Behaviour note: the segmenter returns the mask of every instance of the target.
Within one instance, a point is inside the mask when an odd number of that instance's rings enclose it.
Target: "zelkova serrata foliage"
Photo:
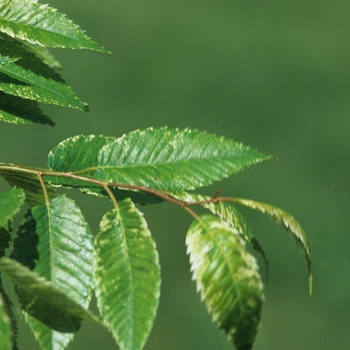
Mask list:
[[[49,152],[47,170],[0,162],[0,175],[13,189],[0,193],[0,270],[14,282],[24,316],[42,349],[65,349],[85,318],[108,328],[122,350],[142,350],[152,327],[160,296],[160,268],[156,246],[139,205],[154,204],[168,201],[184,209],[194,220],[187,232],[186,243],[194,278],[201,296],[213,318],[238,350],[252,349],[256,337],[264,298],[263,285],[255,258],[247,251],[246,244],[251,245],[263,258],[268,268],[267,257],[246,220],[234,205],[242,205],[262,212],[280,224],[290,233],[306,260],[308,270],[310,294],[312,283],[310,250],[304,231],[293,217],[276,207],[250,200],[214,195],[210,197],[190,192],[236,173],[244,168],[271,158],[255,150],[227,139],[195,130],[181,130],[164,128],[137,130],[121,137],[81,135],[64,140]],[[16,124],[40,123],[54,125],[53,121],[40,110],[39,102],[88,111],[87,104],[80,100],[55,70],[59,65],[47,48],[87,49],[108,52],[88,38],[80,28],[55,9],[32,0],[0,0],[0,121]],[[57,194],[56,187],[77,190],[111,200],[111,209],[102,217],[99,233],[94,237],[78,205],[69,197]],[[17,349],[17,329],[11,302],[0,285],[0,349]],[[26,201],[29,208],[14,240],[10,257],[4,256],[11,240],[12,219]],[[93,315],[88,309],[93,290],[97,298],[100,316]],[[208,209],[208,214],[198,216],[194,209],[197,205]]]

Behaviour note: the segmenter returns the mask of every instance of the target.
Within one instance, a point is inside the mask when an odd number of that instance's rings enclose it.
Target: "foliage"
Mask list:
[[[234,205],[243,205],[264,213],[280,224],[291,234],[306,260],[311,294],[312,279],[310,251],[304,231],[294,218],[279,208],[249,200],[215,195],[211,197],[189,192],[221,180],[238,172],[247,167],[272,158],[253,149],[225,138],[195,130],[170,129],[163,127],[135,131],[120,137],[97,135],[80,135],[66,139],[52,149],[48,155],[48,170],[4,163],[0,163],[0,176],[13,188],[0,194],[0,270],[13,281],[26,320],[42,349],[65,349],[85,318],[108,328],[121,349],[130,350],[142,349],[152,328],[160,296],[160,267],[156,245],[142,213],[137,206],[168,201],[182,208],[195,219],[188,230],[186,240],[192,271],[202,298],[213,318],[238,350],[251,349],[257,335],[264,296],[263,285],[256,260],[246,249],[247,243],[261,254],[268,271],[268,259],[245,218]],[[80,100],[55,70],[59,65],[47,48],[88,49],[107,52],[88,38],[82,30],[55,9],[32,0],[0,0],[0,121],[16,124],[38,123],[54,125],[53,121],[40,110],[39,103],[48,103],[88,111],[87,105]],[[77,189],[87,194],[108,198],[112,208],[102,217],[99,233],[94,237],[78,205],[69,197],[56,193],[57,186],[68,190]],[[11,303],[1,285],[0,312],[0,349],[16,349],[17,330]],[[26,202],[29,207],[16,233],[10,258],[5,256],[11,237],[11,221]],[[88,310],[93,290],[96,294],[101,319]],[[211,213],[199,216],[192,210],[195,205],[208,209]]]

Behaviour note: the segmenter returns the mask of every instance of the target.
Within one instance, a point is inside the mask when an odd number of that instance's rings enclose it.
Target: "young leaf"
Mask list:
[[[204,202],[212,199],[211,197],[190,193],[183,193],[179,194],[173,194],[174,197],[187,202],[197,202],[204,201],[201,204],[203,207],[209,209],[212,213],[216,215],[220,218],[227,223],[249,243],[253,248],[256,251],[260,254],[264,261],[266,273],[266,283],[268,280],[269,266],[269,262],[267,257],[259,241],[255,236],[253,232],[251,227],[242,214],[234,207],[229,203],[222,201],[218,203],[210,202]]]
[[[152,327],[158,303],[160,291],[160,269],[156,247],[141,212],[137,210],[130,199],[125,199],[120,203],[118,208],[107,213],[103,218],[100,225],[100,232],[95,239],[95,262],[96,294],[99,308],[107,326],[116,340],[121,350],[141,350]]]
[[[94,177],[100,180],[141,186],[145,186],[164,191],[182,191],[208,185],[231,175],[250,165],[266,160],[271,158],[247,147],[224,138],[189,129],[182,130],[162,128],[158,129],[149,128],[145,130],[132,132],[104,146],[99,154],[98,165],[93,169],[89,169],[89,173],[95,170]]]
[[[45,203],[45,200],[42,187],[41,186],[38,179],[35,175],[27,173],[19,172],[14,171],[10,169],[6,169],[6,166],[11,166],[11,164],[0,163],[0,167],[5,166],[0,169],[0,176],[3,177],[6,182],[12,186],[15,186],[20,188],[24,191],[26,200],[29,205],[32,206]],[[55,191],[50,185],[46,185],[47,194],[51,199],[56,197],[58,195]]]
[[[309,288],[310,296],[312,293],[312,267],[311,256],[309,247],[306,236],[304,231],[298,222],[289,214],[281,209],[274,206],[268,204],[246,199],[235,198],[235,202],[242,205],[246,206],[259,211],[265,214],[282,226],[289,233],[290,233],[294,241],[304,256],[307,265],[309,282]]]
[[[13,258],[32,269],[42,277],[51,282],[52,286],[57,288],[68,297],[84,309],[88,307],[92,292],[93,276],[92,268],[93,262],[93,252],[92,235],[79,209],[72,200],[62,195],[50,201],[50,206],[40,205],[31,209],[27,215],[24,223],[20,226],[18,235],[14,242]],[[26,289],[18,291],[23,308],[28,314],[26,318],[35,336],[43,348],[48,349],[54,348],[63,349],[73,337],[73,333],[80,327],[79,313],[73,317],[58,305],[47,306],[51,303],[44,299],[39,299]],[[69,333],[64,336],[58,335],[56,331]],[[57,337],[59,337],[59,343],[57,343]]]
[[[47,5],[38,4],[37,1],[29,0],[4,0],[0,2],[0,31],[18,39],[25,40],[33,44],[37,44],[48,47],[55,47],[75,49],[87,49],[104,52],[108,52],[100,47],[85,35],[83,31],[63,14],[52,8]]]
[[[11,322],[7,314],[6,309],[6,308],[2,299],[1,297],[0,299],[0,349],[5,350],[13,350],[12,345],[12,341],[11,336],[12,338]]]
[[[87,104],[79,100],[69,86],[57,81],[51,79],[47,79],[41,75],[25,69],[15,63],[18,59],[0,55],[0,72],[4,74],[0,74],[0,90],[7,94],[13,95],[19,97],[44,103],[79,109],[86,112],[89,110]]]
[[[0,193],[0,227],[4,226],[6,225],[8,220],[12,218],[19,210],[22,204],[24,203],[25,197],[23,190],[16,188],[14,188],[9,191],[4,192]]]
[[[252,348],[258,330],[263,300],[263,288],[258,271],[258,267],[255,258],[246,251],[244,241],[229,225],[212,215],[203,215],[192,223],[186,237],[187,246],[194,278],[197,284],[197,290],[201,292],[201,296],[214,320],[218,322],[219,328],[225,332],[230,340],[235,344],[237,350],[248,350]]]

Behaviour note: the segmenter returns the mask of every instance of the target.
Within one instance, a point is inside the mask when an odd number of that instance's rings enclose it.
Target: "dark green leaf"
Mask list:
[[[0,278],[0,294],[1,298],[0,298],[3,303],[3,306],[8,317],[10,322],[10,328],[11,326],[10,334],[12,342],[12,350],[18,350],[17,338],[18,334],[17,319],[16,321],[15,313],[12,301],[11,300],[7,294],[3,286],[2,281]],[[0,349],[2,349],[1,342],[1,338],[0,341]],[[1,332],[0,330],[0,338],[2,337]]]
[[[79,319],[87,319],[99,323],[98,318],[82,307],[72,299],[65,293],[60,290],[34,272],[31,271],[26,267],[11,259],[4,257],[0,258],[0,270],[5,274],[19,287],[26,290],[27,293],[32,295],[34,300],[42,303],[44,308],[55,309],[53,308],[76,317]],[[43,308],[42,312],[46,312]],[[30,304],[28,307],[32,307]]]
[[[8,230],[3,227],[0,227],[0,257],[1,257],[5,255],[5,250],[9,248],[9,242],[11,241],[11,237],[8,231]]]
[[[182,130],[162,128],[158,129],[150,129],[134,131],[120,138],[108,143],[100,150],[97,163],[89,161],[84,171],[79,165],[79,174],[110,182],[149,187],[160,190],[179,191],[208,185],[237,172],[250,165],[266,160],[270,158],[250,148],[226,139],[193,130]],[[75,145],[69,143],[73,148],[68,148],[73,154],[90,152],[90,146],[86,145],[82,147],[80,142]],[[70,165],[68,161],[64,168],[73,171],[77,168],[74,164]]]
[[[225,332],[230,340],[235,344],[237,350],[250,350],[254,344],[260,319],[263,300],[263,289],[255,258],[247,252],[244,241],[231,226],[212,215],[203,215],[193,222],[189,229],[186,239],[193,277],[196,281],[198,290],[214,320],[218,322],[219,328]]]
[[[64,83],[64,81],[60,75],[53,69],[49,66],[43,62],[42,58],[37,56],[31,49],[33,45],[19,41],[5,34],[0,34],[0,38],[1,56],[7,56],[13,58],[18,58],[15,63],[24,69],[30,71],[47,79],[51,79],[55,81]]]
[[[53,121],[43,113],[36,101],[26,100],[22,99],[22,98],[6,94],[0,91],[0,121],[9,123],[14,124],[33,124],[31,123],[44,124],[52,126],[55,125]]]
[[[0,4],[0,31],[18,39],[25,40],[33,44],[38,44],[42,46],[76,49],[89,49],[103,52],[107,52],[85,35],[83,31],[63,14],[52,8],[47,5],[37,4],[37,1],[29,0],[3,0]]]
[[[281,209],[271,205],[251,200],[235,198],[235,202],[259,211],[267,215],[272,219],[285,228],[288,233],[290,233],[294,241],[304,256],[307,265],[309,280],[309,288],[310,296],[312,293],[312,267],[311,256],[309,247],[306,236],[304,231],[298,222],[289,214]]]
[[[12,345],[12,337],[11,322],[7,314],[6,309],[6,308],[2,299],[1,297],[0,299],[0,349],[5,350],[13,350]]]
[[[107,326],[113,335],[122,350],[137,350],[142,349],[152,327],[158,303],[160,290],[160,269],[156,247],[142,215],[135,207],[129,198],[120,203],[118,208],[107,213],[100,224],[100,233],[96,236],[95,243],[96,265],[95,269],[96,281],[96,294],[99,308]]]
[[[76,108],[84,111],[88,111],[88,107],[86,103],[80,101],[70,87],[58,81],[46,78],[41,75],[25,69],[15,62],[19,59],[0,56],[0,84],[0,90],[4,92],[4,93],[39,102],[67,107]]]
[[[82,308],[87,309],[91,297],[93,278],[93,256],[92,237],[89,229],[79,209],[72,200],[63,196],[52,199],[49,207],[42,205],[32,208],[27,215],[25,221],[19,228],[18,236],[14,242],[14,249],[12,257],[30,268],[50,282],[52,286],[57,288]],[[60,303],[56,305],[43,298],[39,298],[26,290],[19,289],[18,292],[23,309],[28,313],[26,318],[31,328],[42,347],[46,349],[63,349],[72,338],[73,334],[58,335],[56,331],[70,333],[79,330],[81,314],[72,312],[67,313]],[[52,307],[45,305],[49,303]],[[59,343],[56,342],[59,336]]]
[[[12,218],[19,210],[21,206],[24,203],[25,197],[23,190],[18,188],[14,188],[9,191],[4,192],[0,193],[0,228],[6,225],[8,220]]]
[[[6,182],[12,186],[20,187],[24,191],[26,200],[30,206],[34,206],[38,204],[42,204],[46,202],[45,201],[43,190],[37,177],[33,174],[27,173],[11,170],[11,164],[0,163],[0,166],[4,166],[0,170],[0,176],[3,177]],[[50,185],[46,185],[46,188],[49,198],[55,198],[57,195],[54,189]]]

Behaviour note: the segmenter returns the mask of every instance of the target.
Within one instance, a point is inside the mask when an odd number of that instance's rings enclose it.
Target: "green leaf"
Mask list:
[[[88,177],[83,171],[97,164],[100,150],[109,143],[113,142],[117,138],[100,135],[92,135],[86,136],[82,135],[78,135],[71,138],[66,139],[53,148],[48,155],[48,165],[51,170],[61,172],[70,172],[78,174],[82,171],[84,176]],[[47,176],[44,180],[54,186],[62,186],[73,188],[77,188],[85,193],[109,198],[109,196],[102,187],[79,180],[63,177]],[[162,199],[154,195],[148,193],[137,191],[132,191],[115,188],[110,188],[118,201],[127,198],[131,198],[135,203],[144,205],[162,202]]]
[[[25,41],[20,41],[22,45],[26,47],[28,51],[32,52],[33,53],[48,66],[54,69],[61,69],[62,67],[61,63],[52,55],[48,48],[35,45]]]
[[[30,124],[34,123],[47,125],[54,126],[55,124],[50,118],[45,115],[39,107],[38,103],[34,101],[29,100],[25,100],[19,97],[8,95],[0,91],[0,121],[9,123],[14,124]]]
[[[265,214],[286,229],[287,232],[290,233],[295,243],[300,250],[304,256],[307,265],[308,273],[309,284],[309,288],[310,296],[312,293],[312,264],[310,251],[306,235],[304,231],[298,222],[288,213],[279,208],[268,204],[246,199],[235,198],[235,202],[242,205],[246,206],[259,211]]]
[[[19,59],[15,58],[10,58],[7,56],[0,56],[0,72],[4,74],[0,74],[0,90],[7,94],[17,96],[22,98],[44,103],[79,109],[87,112],[89,110],[87,104],[79,100],[69,86],[66,85],[61,82],[52,79],[48,79],[41,75],[25,69],[15,63]]]
[[[50,201],[50,206],[40,205],[32,208],[26,216],[26,220],[19,228],[18,236],[14,242],[14,249],[12,257],[32,269],[42,277],[51,282],[52,287],[56,287],[68,298],[78,305],[77,313],[66,310],[64,299],[62,307],[58,299],[58,306],[43,298],[39,298],[33,293],[28,292],[27,288],[18,291],[23,309],[29,314],[26,318],[36,338],[44,349],[64,349],[73,336],[72,332],[78,331],[80,324],[80,318],[86,317],[78,311],[87,308],[91,297],[93,280],[93,248],[91,232],[79,209],[72,200],[62,195]],[[56,331],[68,333],[58,335]]]
[[[5,250],[9,248],[9,242],[11,242],[11,238],[10,234],[7,229],[3,228],[5,227],[0,227],[0,257],[5,256]]]
[[[201,292],[201,296],[214,320],[218,322],[219,328],[225,332],[230,340],[235,344],[237,350],[248,350],[252,348],[257,334],[263,300],[263,288],[258,271],[258,267],[255,258],[247,252],[244,241],[228,224],[211,215],[203,215],[192,223],[186,237],[187,246],[194,278],[197,284],[197,290]]]
[[[104,52],[108,52],[100,47],[85,35],[83,31],[63,14],[52,8],[47,5],[37,4],[37,1],[29,0],[4,0],[0,2],[0,31],[18,39],[25,40],[33,44],[38,44],[42,46],[76,49],[87,49]]]
[[[43,314],[47,311],[44,308],[55,309],[67,314],[74,316],[78,319],[87,319],[95,322],[100,323],[99,319],[77,303],[63,292],[44,279],[34,272],[30,271],[28,268],[9,258],[3,257],[0,260],[0,270],[5,274],[19,287],[26,290],[27,293],[33,296],[33,300],[37,302],[41,302],[43,309],[41,310]],[[51,323],[56,321],[54,320],[50,320]],[[28,307],[33,307],[33,305],[28,305]]]
[[[21,41],[15,39],[5,34],[0,34],[0,39],[1,55],[6,56],[17,59],[16,64],[26,70],[31,71],[36,74],[55,81],[64,83],[64,81],[60,75],[51,67],[44,63],[42,57],[38,57],[33,51],[31,44]]]
[[[8,220],[12,218],[19,210],[21,206],[24,203],[25,197],[23,190],[16,188],[14,188],[9,191],[4,192],[0,193],[0,227],[5,226]]]
[[[141,212],[137,210],[130,199],[121,201],[118,208],[107,213],[103,218],[100,225],[100,232],[95,239],[95,258],[96,294],[99,308],[106,324],[122,350],[135,350],[142,349],[152,327],[158,303],[160,291],[160,269],[156,247]]]
[[[73,172],[78,173],[82,170],[95,166],[98,161],[98,156],[101,148],[116,139],[114,138],[101,135],[77,135],[61,142],[50,151],[48,157],[48,166],[51,170],[61,172]],[[64,185],[86,187],[97,186],[88,184],[85,182],[73,179],[48,177],[47,180],[52,183]]]
[[[268,282],[269,266],[269,262],[267,257],[259,241],[255,236],[251,227],[243,215],[234,207],[229,203],[221,201],[217,203],[214,202],[213,198],[208,196],[204,196],[196,194],[190,193],[183,193],[179,194],[171,194],[175,197],[188,203],[198,202],[202,202],[200,205],[210,210],[214,214],[220,218],[227,223],[249,243],[253,248],[256,251],[260,254],[264,261],[266,274],[266,283]],[[213,201],[207,202],[211,200]]]
[[[6,308],[2,299],[1,297],[0,299],[0,349],[5,350],[13,350],[12,345],[12,337],[11,322],[7,314],[6,309]]]
[[[12,346],[11,350],[18,350],[17,338],[18,334],[17,319],[16,321],[15,313],[12,301],[11,300],[7,294],[3,286],[2,281],[0,278],[0,294],[1,298],[0,298],[3,304],[3,308],[5,309],[6,314],[8,317],[10,324],[10,333],[7,334],[11,336],[11,340]],[[1,346],[1,339],[0,340],[0,349],[4,349]],[[0,333],[0,339],[4,335],[1,335],[1,330]]]
[[[137,130],[111,142],[102,147],[99,153],[97,162],[91,163],[84,170],[79,166],[79,174],[95,178],[103,181],[140,186],[145,186],[164,191],[180,191],[208,185],[212,183],[235,173],[250,165],[266,160],[270,158],[250,148],[226,139],[193,130],[183,130],[162,128],[158,129],[151,128],[141,131]],[[70,152],[79,153],[89,152],[89,146],[81,147],[81,143],[77,143],[70,148]],[[76,166],[67,162],[65,168],[75,171]]]
[[[6,182],[12,186],[20,187],[24,191],[26,200],[29,205],[32,206],[45,203],[45,199],[44,197],[43,190],[37,177],[33,174],[15,171],[11,168],[12,164],[4,163],[0,163],[0,176],[3,177]],[[55,191],[50,185],[46,185],[47,194],[51,199],[56,197],[58,195]]]

